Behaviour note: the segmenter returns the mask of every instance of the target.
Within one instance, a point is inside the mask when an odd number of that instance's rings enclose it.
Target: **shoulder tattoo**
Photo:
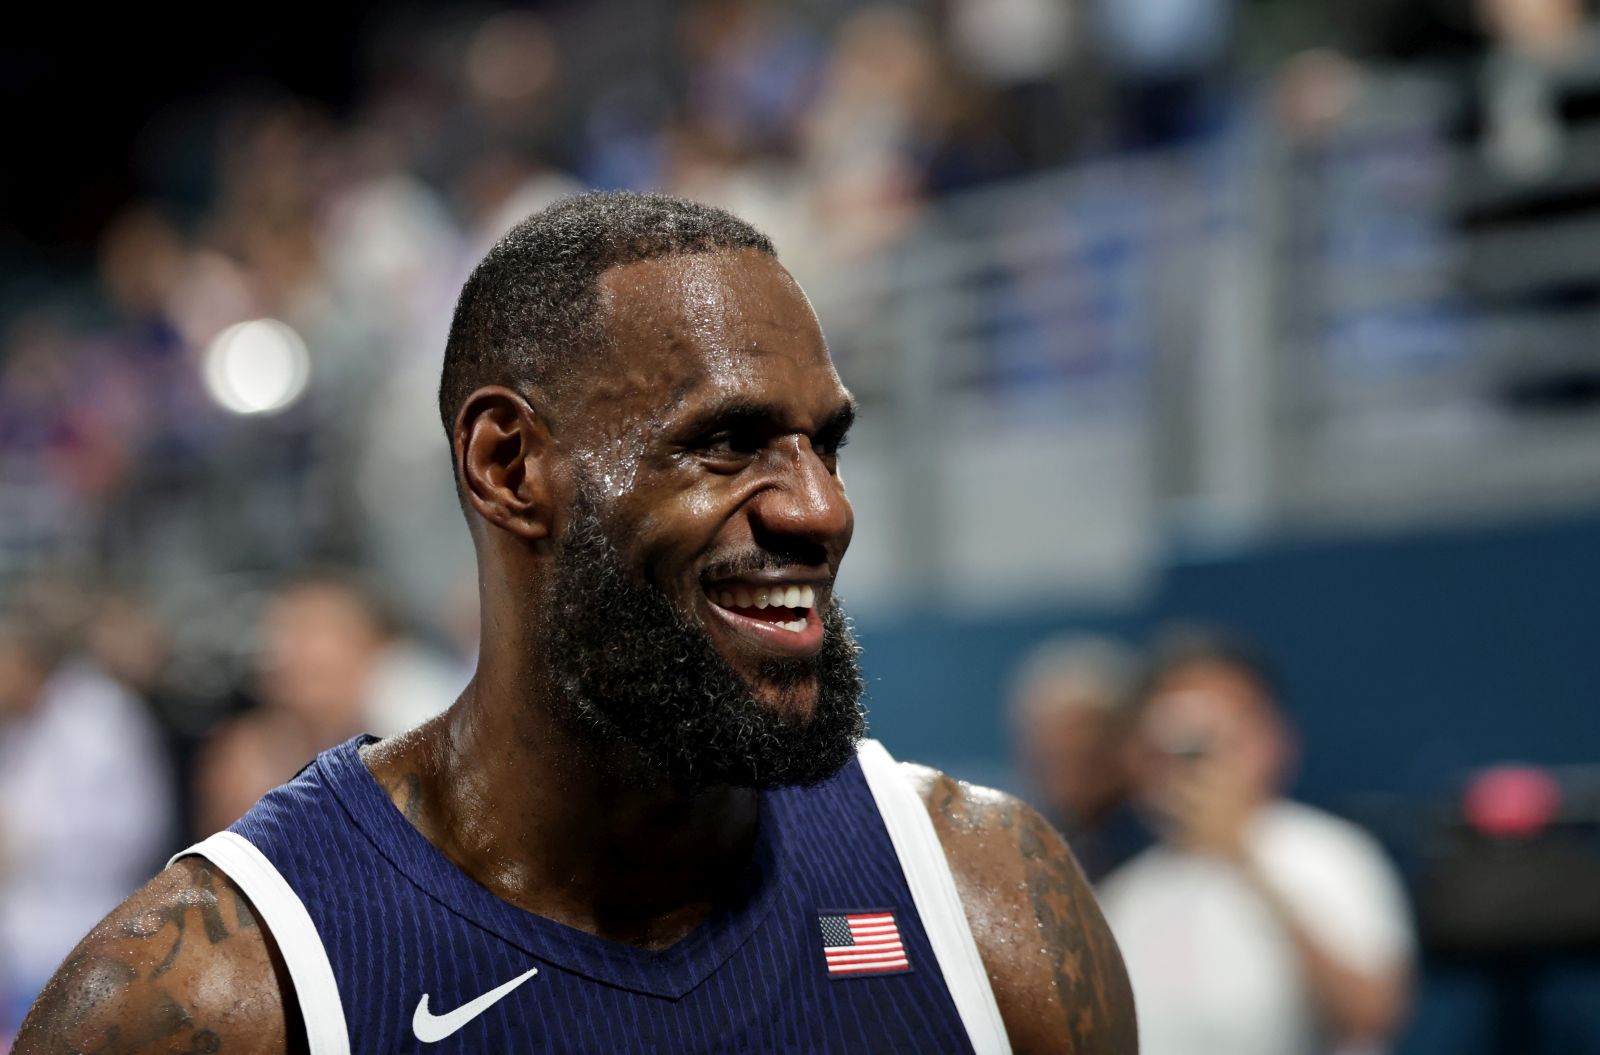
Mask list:
[[[1061,837],[1037,812],[1008,794],[960,783],[932,770],[913,770],[957,876],[966,908],[1016,1049],[1020,1052],[1069,1052],[1073,1055],[1134,1055],[1138,1046],[1132,998],[1121,957],[1092,893]]]
[[[1121,957],[1084,877],[1072,859],[1060,850],[1060,837],[1035,811],[1022,809],[1016,830],[1035,920],[1053,971],[1063,1024],[1072,1041],[1074,1052],[1134,1052],[1136,1048],[1132,1002]]]
[[[79,945],[43,991],[24,1022],[16,1040],[16,1055],[137,1055],[148,1052],[207,1055],[230,1051],[259,1051],[259,1012],[280,995],[259,985],[272,979],[271,955],[248,902],[226,878],[200,859],[187,859],[116,910]],[[217,1000],[196,997],[203,986],[236,982],[245,988],[230,994],[231,1005],[213,1007]],[[205,953],[238,940],[248,934],[255,947],[241,946],[234,960],[219,959]]]

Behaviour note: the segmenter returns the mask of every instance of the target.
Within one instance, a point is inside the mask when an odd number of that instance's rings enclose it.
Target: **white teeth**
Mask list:
[[[753,588],[740,585],[732,589],[707,589],[712,601],[724,607],[764,609],[768,607],[786,607],[804,611],[813,608],[816,603],[816,590],[810,586],[781,586],[769,588]],[[777,625],[793,628],[791,623],[778,623]],[[803,629],[803,619],[800,623]]]
[[[776,625],[784,629],[795,633],[799,633],[805,630],[807,623],[806,619],[802,618],[796,620],[777,623]]]

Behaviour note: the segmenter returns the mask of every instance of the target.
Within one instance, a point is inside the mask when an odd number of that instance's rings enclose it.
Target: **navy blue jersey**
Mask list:
[[[357,750],[372,738],[358,738],[322,754],[292,782],[269,793],[229,831],[190,850],[211,859],[249,895],[285,953],[315,1054],[327,1053],[692,1052],[961,1052],[1003,1050],[1004,1043],[981,1040],[999,1019],[986,985],[958,1011],[945,972],[969,990],[983,973],[963,917],[957,935],[930,935],[894,843],[859,759],[819,786],[762,793],[756,845],[738,897],[670,948],[656,952],[608,941],[513,907],[472,881],[409,824],[367,770]],[[947,908],[929,911],[933,929],[952,929]],[[974,1005],[994,1021],[974,1026]]]

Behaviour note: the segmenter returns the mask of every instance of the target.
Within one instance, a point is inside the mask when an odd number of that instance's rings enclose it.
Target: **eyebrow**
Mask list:
[[[714,428],[780,426],[786,416],[776,405],[749,400],[746,396],[734,394],[714,402],[695,415],[687,427],[690,432],[702,433]],[[813,433],[818,436],[829,435],[841,437],[850,430],[857,417],[858,405],[854,397],[847,394],[845,398],[821,423]]]

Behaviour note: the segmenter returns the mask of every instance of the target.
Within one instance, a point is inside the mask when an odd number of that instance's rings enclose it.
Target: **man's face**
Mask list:
[[[1287,747],[1285,730],[1262,686],[1247,674],[1222,662],[1198,661],[1171,672],[1152,688],[1139,723],[1139,763],[1146,792],[1158,798],[1172,782],[1186,779],[1196,768],[1220,767],[1262,799],[1274,794],[1285,764]]]
[[[1025,717],[1018,729],[1020,754],[1031,781],[1045,803],[1068,824],[1092,827],[1121,800],[1127,789],[1124,752],[1125,724],[1117,719],[1099,698],[1106,691],[1077,679],[1065,678],[1035,686],[1026,704]]]
[[[837,453],[852,413],[809,305],[781,265],[755,250],[672,257],[615,268],[600,279],[600,293],[613,347],[570,395],[557,440],[572,456],[580,488],[557,556],[553,664],[575,692],[623,732],[651,727],[649,738],[684,737],[683,729],[718,712],[725,718],[699,728],[698,738],[760,753],[720,776],[765,784],[785,753],[812,752],[836,770],[861,732],[855,648],[833,596],[833,580],[851,536],[853,517],[838,474]],[[689,767],[701,775],[719,768],[702,757]],[[650,611],[652,626],[636,625],[639,612]],[[794,780],[819,779],[821,774],[796,771]],[[688,758],[692,744],[673,748]]]
[[[356,722],[363,705],[371,666],[383,645],[381,628],[359,598],[339,585],[310,582],[295,585],[275,596],[263,612],[261,624],[260,689],[266,704],[287,709],[314,724],[329,723],[338,728]]]

